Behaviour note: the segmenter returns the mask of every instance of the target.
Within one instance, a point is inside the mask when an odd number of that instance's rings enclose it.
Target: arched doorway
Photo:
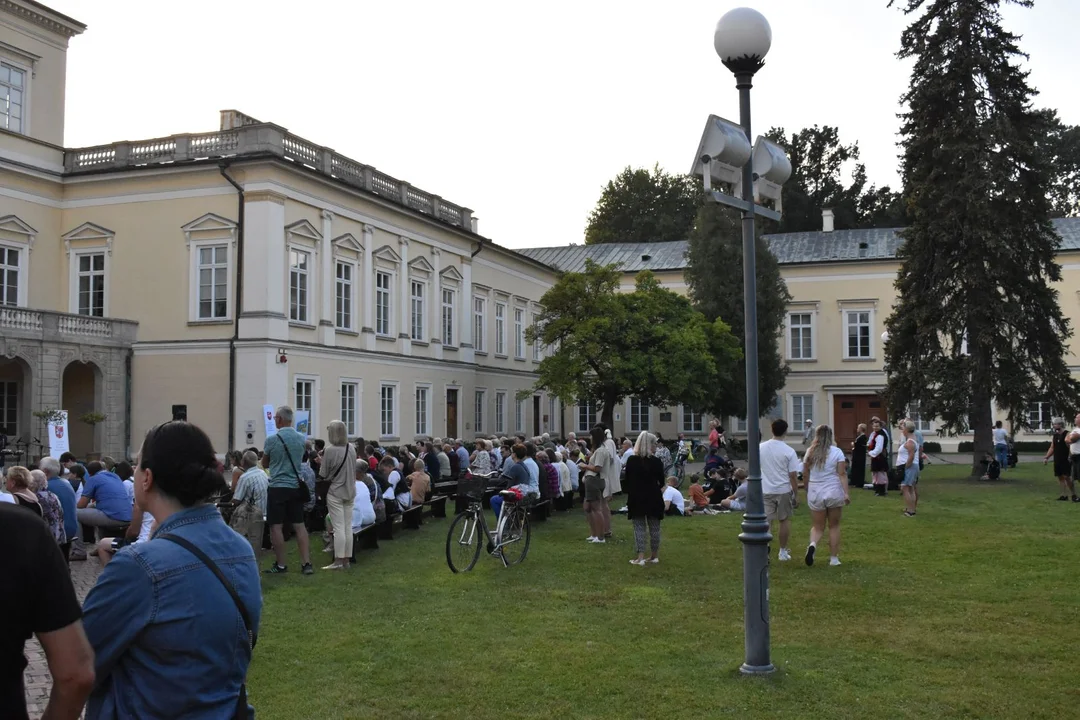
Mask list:
[[[68,423],[71,452],[81,459],[85,459],[92,454],[101,453],[100,441],[101,424],[91,425],[79,419],[90,412],[102,412],[101,383],[101,371],[94,363],[71,362],[64,370],[62,382],[61,409],[68,411]]]
[[[32,393],[31,370],[29,365],[19,357],[12,358],[0,356],[0,433],[6,436],[8,448],[13,450],[16,444],[22,445],[32,440],[37,429],[33,427],[31,421]],[[19,462],[17,457],[12,462]]]

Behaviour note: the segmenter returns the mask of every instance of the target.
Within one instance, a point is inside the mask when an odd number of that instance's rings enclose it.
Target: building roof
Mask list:
[[[796,265],[817,263],[888,260],[894,258],[902,242],[899,228],[800,232],[766,235],[765,239],[781,265]],[[625,272],[679,270],[687,268],[687,240],[655,243],[619,243],[518,249],[519,253],[564,272],[579,272],[584,270],[586,258],[602,265],[616,264]],[[1080,251],[1080,218],[1054,219],[1054,227],[1062,237],[1062,251]]]

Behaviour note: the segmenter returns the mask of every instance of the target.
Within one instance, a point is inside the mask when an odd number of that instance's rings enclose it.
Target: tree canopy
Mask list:
[[[624,242],[657,242],[686,240],[693,225],[697,210],[704,202],[701,181],[688,175],[669,174],[657,165],[652,170],[627,167],[606,185],[588,220],[585,233],[585,244]]]
[[[738,212],[714,203],[702,208],[689,242],[689,261],[686,275],[694,305],[709,320],[721,320],[729,325],[740,346],[744,348],[745,318],[743,296],[744,287],[742,271],[743,254],[740,216]],[[783,360],[781,334],[791,296],[780,273],[778,262],[759,231],[756,241],[759,394],[761,412],[772,406],[785,383],[788,370]],[[713,384],[703,404],[695,408],[720,417],[746,417],[745,363],[741,357],[730,382]]]
[[[1059,118],[1056,111],[1051,109],[1044,109],[1037,112],[1038,118],[1045,124],[1042,133],[1036,140],[1038,147],[1044,154],[1051,173],[1051,183],[1049,191],[1052,217],[1080,217],[1080,126],[1067,126]]]
[[[540,361],[535,389],[545,389],[567,403],[589,400],[600,404],[602,420],[611,428],[614,408],[628,397],[636,397],[658,407],[683,403],[700,408],[710,387],[731,382],[741,353],[738,341],[722,321],[710,322],[692,307],[688,299],[662,287],[649,270],[638,273],[634,292],[619,293],[619,283],[623,273],[614,266],[602,266],[587,260],[584,273],[564,273],[541,300],[543,310],[526,336],[531,343],[537,339],[551,351]]]
[[[902,174],[912,221],[905,231],[896,286],[899,300],[887,324],[890,336],[885,349],[889,408],[899,409],[917,401],[922,416],[940,418],[944,432],[974,429],[973,473],[981,473],[980,459],[991,447],[992,404],[996,401],[1020,427],[1026,423],[1024,408],[1035,400],[1049,401],[1060,409],[1080,402],[1080,384],[1071,375],[1064,353],[1073,330],[1062,313],[1052,284],[1061,280],[1061,267],[1054,261],[1061,242],[1051,224],[1051,167],[1037,140],[1046,130],[1046,117],[1031,109],[1032,90],[1019,64],[1018,37],[1001,27],[1000,0],[905,0],[903,9],[916,17],[902,34],[899,57],[915,60],[902,118]],[[1029,0],[1013,0],[1028,7]]]

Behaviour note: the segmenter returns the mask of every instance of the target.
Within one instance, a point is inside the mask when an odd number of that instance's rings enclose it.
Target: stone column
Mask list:
[[[361,271],[363,299],[363,324],[361,330],[363,347],[367,350],[373,350],[375,342],[374,327],[374,289],[375,280],[372,254],[373,232],[372,226],[364,224],[362,232],[363,238],[363,263]]]
[[[260,250],[245,254],[243,294],[243,310],[239,322],[239,337],[269,338],[283,341],[288,338],[287,291],[287,250],[284,227],[284,196],[269,191],[247,192],[244,211],[245,233],[249,246]]]
[[[322,237],[321,246],[317,249],[320,254],[320,279],[322,295],[321,308],[321,315],[318,322],[319,330],[318,336],[322,344],[332,346],[336,344],[336,307],[335,303],[336,285],[336,270],[333,258],[332,234],[333,218],[333,212],[324,209],[321,213],[322,221]]]
[[[399,326],[399,337],[401,341],[403,355],[411,355],[411,340],[410,323],[411,315],[409,305],[409,286],[408,261],[409,239],[400,235],[399,240],[400,267],[399,272],[399,290],[400,304],[399,315],[400,319]]]
[[[433,267],[432,281],[429,301],[430,305],[431,329],[431,343],[433,351],[433,356],[437,359],[443,359],[441,316],[441,251],[434,247],[431,252],[432,258],[431,263]]]
[[[475,362],[475,349],[473,341],[473,308],[471,270],[471,264],[466,257],[461,266],[462,279],[461,288],[461,314],[462,319],[460,336],[461,358],[464,362],[470,363]]]

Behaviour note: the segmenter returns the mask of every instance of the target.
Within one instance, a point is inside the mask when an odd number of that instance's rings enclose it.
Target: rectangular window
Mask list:
[[[24,71],[6,63],[0,62],[0,127],[13,132],[24,133],[24,115],[26,79]]]
[[[919,410],[919,405],[916,401],[907,405],[907,415],[915,424],[917,430],[925,433],[931,431],[931,423],[928,419],[923,418]]]
[[[484,420],[486,401],[486,392],[478,389],[475,393],[474,411],[475,415],[475,433],[481,433],[484,431]]]
[[[314,423],[315,419],[312,415],[312,406],[314,382],[310,380],[297,379],[295,382],[295,397],[294,408],[296,412],[304,411],[308,411],[309,423],[309,427],[314,427]]]
[[[340,389],[341,400],[340,413],[340,419],[344,423],[348,436],[353,437],[358,435],[356,420],[358,388],[357,383],[351,382],[342,382]]]
[[[503,303],[495,303],[495,353],[499,355],[506,355],[506,350],[505,345],[506,305]]]
[[[416,423],[415,432],[417,436],[429,436],[430,432],[428,421],[429,393],[430,388],[426,387],[417,387],[415,391],[415,401]]]
[[[336,316],[335,320],[337,329],[353,330],[352,314],[353,298],[353,276],[354,268],[352,264],[339,262],[336,265]]]
[[[631,432],[640,432],[648,430],[650,406],[645,402],[637,398],[631,398],[630,402],[628,422],[628,430]]]
[[[441,293],[442,297],[442,303],[441,307],[442,315],[442,341],[444,345],[452,346],[454,343],[454,290],[444,288]]]
[[[845,359],[871,358],[871,312],[867,310],[857,310],[845,312],[845,323],[847,335],[845,350]]]
[[[1041,401],[1037,401],[1029,404],[1026,409],[1027,422],[1033,430],[1044,430],[1049,431],[1052,427],[1053,409],[1049,402]]]
[[[505,418],[506,392],[496,392],[495,399],[495,433],[505,433]]]
[[[396,437],[395,396],[396,387],[393,385],[382,385],[380,392],[380,437]]]
[[[814,412],[813,414],[814,396],[811,394],[794,394],[790,396],[791,408],[791,420],[790,427],[798,432],[802,432],[807,419],[813,421]]]
[[[579,400],[577,407],[577,432],[589,432],[597,421],[597,408],[593,402],[588,400]]]
[[[390,334],[391,282],[391,274],[383,272],[376,272],[376,334],[385,336]]]
[[[424,308],[425,284],[417,281],[411,281],[410,286],[411,339],[419,341],[425,341],[424,332],[424,319],[425,315]]]
[[[0,247],[0,306],[18,306],[20,251],[14,248]]]
[[[198,320],[214,320],[226,318],[228,313],[228,299],[227,295],[228,279],[228,249],[225,244],[198,248]],[[80,297],[80,308],[82,302]]]
[[[515,432],[524,432],[524,404],[522,400],[515,400]]]
[[[524,310],[515,308],[514,313],[515,349],[515,358],[520,359],[525,359],[524,340]]]
[[[473,342],[475,350],[479,352],[486,352],[485,342],[486,314],[486,300],[483,298],[473,298],[474,326],[474,333]]]
[[[789,358],[793,360],[808,360],[813,358],[812,327],[812,315],[808,313],[793,313],[788,315],[789,349]]]
[[[309,253],[301,251],[291,250],[289,254],[290,260],[290,320],[303,323],[309,322],[309,279],[310,257]]]
[[[700,433],[704,431],[704,418],[702,413],[696,412],[688,406],[682,406],[681,411],[681,424],[680,422],[681,431],[685,432]]]
[[[95,317],[104,317],[105,282],[105,253],[88,253],[78,255],[78,314]]]
[[[14,381],[0,382],[0,434],[11,436],[17,435],[18,405],[18,383]]]

